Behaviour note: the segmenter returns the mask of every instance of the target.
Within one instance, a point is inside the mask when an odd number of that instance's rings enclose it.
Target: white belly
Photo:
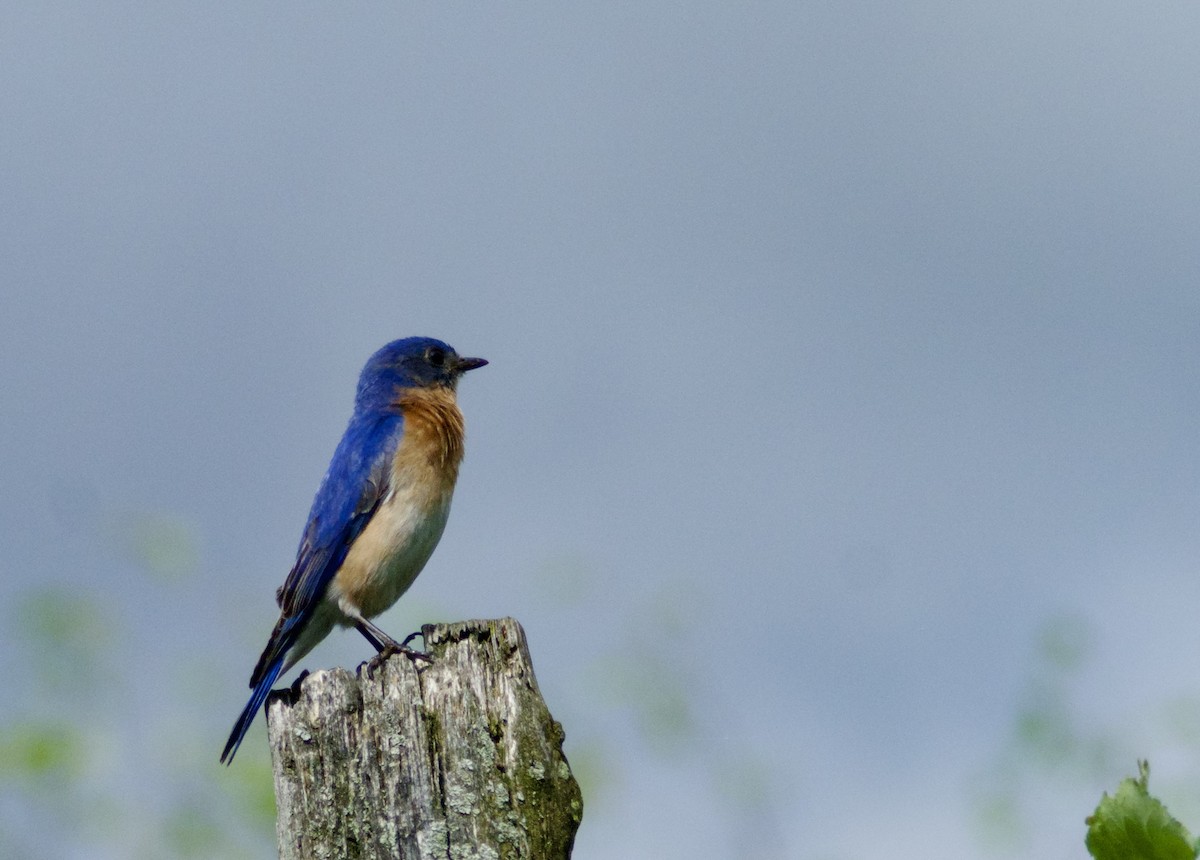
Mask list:
[[[409,587],[423,568],[440,540],[449,514],[452,489],[442,492],[418,491],[411,484],[401,486],[385,497],[364,529],[352,545],[327,594],[327,601],[336,604],[346,619],[343,623],[351,623],[359,617],[371,618],[390,608]]]

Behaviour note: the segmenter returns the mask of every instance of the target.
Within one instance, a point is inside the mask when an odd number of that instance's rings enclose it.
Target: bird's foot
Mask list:
[[[392,656],[396,654],[402,654],[415,663],[420,660],[432,663],[432,657],[426,653],[408,647],[408,643],[422,634],[418,631],[408,636],[402,642],[397,643],[393,640],[385,643],[375,656],[367,663],[367,677],[373,681],[376,671]]]

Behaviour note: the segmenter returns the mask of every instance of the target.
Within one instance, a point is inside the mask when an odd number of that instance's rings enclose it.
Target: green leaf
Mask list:
[[[1162,803],[1148,793],[1149,765],[1139,761],[1139,777],[1123,779],[1114,796],[1104,795],[1094,814],[1088,818],[1087,848],[1095,860],[1195,860],[1197,855],[1193,839],[1184,826],[1172,817]]]

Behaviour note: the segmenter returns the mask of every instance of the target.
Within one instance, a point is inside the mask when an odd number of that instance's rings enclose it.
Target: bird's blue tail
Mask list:
[[[283,666],[284,654],[279,654],[256,684],[249,701],[239,717],[231,733],[220,758],[221,763],[230,764],[251,724],[265,701]]]

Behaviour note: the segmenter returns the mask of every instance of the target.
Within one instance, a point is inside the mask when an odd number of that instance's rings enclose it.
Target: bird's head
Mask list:
[[[359,408],[384,407],[392,402],[397,391],[402,389],[443,387],[454,390],[461,375],[467,371],[486,365],[487,361],[481,358],[462,357],[449,345],[439,340],[426,337],[411,337],[394,341],[381,348],[368,360],[360,376],[356,401]]]

